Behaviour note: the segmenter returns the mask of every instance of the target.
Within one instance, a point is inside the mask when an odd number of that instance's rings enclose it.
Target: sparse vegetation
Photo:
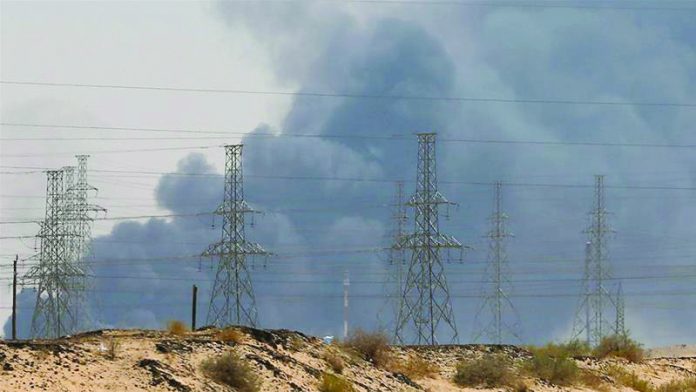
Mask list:
[[[570,345],[564,344],[556,344],[550,343],[545,346],[536,348],[530,348],[532,357],[527,364],[526,368],[532,375],[550,383],[557,385],[568,385],[576,381],[578,374],[578,368],[570,354],[571,352],[575,352],[578,348],[575,344]]]
[[[512,363],[510,359],[502,355],[485,355],[479,359],[463,361],[457,366],[453,381],[460,386],[481,387],[497,387],[510,385],[513,380]]]
[[[394,361],[394,364],[390,370],[403,374],[413,380],[425,378],[431,378],[439,373],[438,367],[426,360],[416,355],[410,355],[406,361],[402,362]]]
[[[188,331],[188,329],[184,322],[177,320],[172,320],[167,323],[167,330],[170,334],[180,336],[186,334]]]
[[[342,377],[329,373],[323,373],[321,381],[318,387],[320,392],[355,392],[351,382]]]
[[[225,342],[232,342],[238,345],[242,341],[243,337],[242,332],[236,329],[231,327],[227,327],[220,330],[214,335],[215,339]]]
[[[580,369],[578,375],[578,379],[579,383],[595,391],[605,392],[609,392],[610,390],[609,386],[601,376],[594,371],[587,369]]]
[[[642,345],[627,336],[621,335],[613,335],[603,338],[598,346],[594,350],[594,355],[599,358],[614,357],[618,357],[626,359],[631,362],[636,363],[641,362],[644,356],[644,352]]]
[[[618,383],[625,386],[633,389],[639,392],[653,392],[655,391],[652,385],[646,380],[642,379],[634,372],[629,372],[626,370],[617,366],[612,366],[607,369],[608,375],[614,379]]]
[[[693,377],[682,380],[672,381],[657,388],[657,392],[696,392],[696,377]]]
[[[326,351],[323,356],[323,358],[335,373],[340,374],[342,373],[345,366],[343,359],[336,353],[330,351]]]
[[[370,333],[360,329],[355,329],[343,344],[343,346],[355,351],[364,359],[379,367],[383,367],[389,364],[391,360],[391,354],[389,344],[389,338],[385,332],[374,332]]]
[[[206,376],[219,383],[233,387],[238,392],[255,392],[260,390],[260,382],[253,368],[238,354],[234,352],[230,352],[218,357],[208,359],[202,362],[201,369]]]
[[[291,351],[295,351],[295,352],[299,351],[304,347],[305,343],[303,339],[301,337],[297,336],[291,336],[288,340],[288,347]]]
[[[115,360],[116,358],[121,345],[120,341],[114,338],[110,338],[106,344],[106,346],[105,357],[110,360]]]
[[[692,377],[680,380],[674,380],[657,387],[653,386],[649,381],[642,379],[634,372],[630,372],[618,366],[613,366],[607,369],[607,373],[618,383],[639,392],[696,392],[696,378]]]

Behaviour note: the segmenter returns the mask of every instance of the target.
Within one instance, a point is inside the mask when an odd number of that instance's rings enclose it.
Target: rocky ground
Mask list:
[[[413,380],[402,374],[382,369],[345,352],[337,346],[324,344],[320,339],[285,330],[270,331],[239,327],[241,339],[236,342],[220,340],[216,330],[209,329],[178,335],[162,331],[136,330],[102,330],[50,341],[0,341],[0,391],[227,391],[232,390],[210,380],[201,372],[200,365],[203,360],[234,350],[246,358],[261,377],[263,391],[316,391],[322,373],[331,371],[325,359],[326,352],[332,352],[344,358],[346,365],[342,375],[352,383],[356,391],[458,391],[475,390],[456,387],[451,381],[457,363],[464,359],[476,358],[486,353],[500,352],[514,359],[529,355],[525,350],[512,346],[459,345],[430,347],[394,347],[392,355],[403,361],[412,356],[423,358],[436,367],[437,375]],[[577,359],[578,366],[596,372],[603,380],[603,391],[632,391],[615,383],[605,371],[611,366],[618,366],[639,375],[656,386],[672,380],[696,376],[696,356],[693,351],[652,351],[652,357],[639,364],[629,364],[620,360]],[[524,379],[532,391],[588,391],[587,387],[555,387],[534,379]]]

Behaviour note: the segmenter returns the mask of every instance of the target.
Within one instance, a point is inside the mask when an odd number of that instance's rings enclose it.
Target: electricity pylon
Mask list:
[[[405,226],[408,220],[404,198],[404,183],[398,180],[395,184],[395,193],[391,206],[392,212],[391,217],[392,223],[391,236],[391,244],[387,249],[387,256],[390,272],[384,286],[385,291],[388,293],[387,300],[382,308],[378,311],[378,319],[381,324],[383,311],[389,308],[389,317],[393,320],[392,316],[397,313],[401,305],[401,296],[403,289],[403,275],[405,267],[405,250],[398,246],[405,232]],[[393,325],[388,328],[393,329]]]
[[[490,219],[492,227],[487,236],[489,240],[489,261],[486,267],[485,279],[487,280],[484,284],[488,289],[484,290],[483,299],[475,317],[475,328],[473,338],[475,342],[484,337],[490,342],[497,344],[502,344],[512,339],[521,341],[520,332],[520,318],[507,293],[512,290],[511,283],[508,277],[508,263],[505,244],[505,240],[513,235],[507,231],[506,224],[508,217],[502,210],[502,182],[496,182],[494,186],[494,208]],[[491,316],[481,316],[487,309]]]
[[[245,215],[254,212],[244,200],[242,164],[242,145],[225,145],[226,160],[225,169],[224,200],[222,204],[216,209],[215,214],[222,216],[222,237],[220,241],[211,245],[202,255],[207,256],[218,256],[218,261],[216,275],[211,294],[207,319],[208,324],[222,326],[231,324],[257,326],[257,312],[254,293],[247,263],[248,256],[255,255],[269,255],[258,243],[247,241],[245,237]]]
[[[588,235],[589,240],[586,247],[586,270],[583,284],[585,291],[581,300],[581,305],[576,316],[575,326],[572,338],[576,339],[584,333],[586,337],[586,342],[591,346],[595,346],[606,336],[612,332],[612,327],[606,316],[606,309],[612,306],[616,306],[614,299],[607,289],[606,283],[610,278],[608,259],[607,235],[612,232],[607,221],[608,212],[605,207],[604,182],[604,176],[596,174],[595,179],[594,204],[593,209],[590,215],[590,225],[585,231]],[[582,309],[585,309],[585,322],[577,321],[581,316]]]
[[[65,200],[66,196],[63,170],[48,170],[47,175],[47,185],[45,218],[41,225],[39,234],[40,244],[39,262],[27,272],[24,278],[27,283],[37,286],[36,301],[31,323],[31,333],[32,337],[56,338],[73,332],[77,325],[77,318],[75,313],[74,302],[75,292],[85,289],[79,283],[84,277],[84,273],[73,261],[68,247],[74,236],[70,229],[70,225],[65,216]]]
[[[616,315],[614,331],[617,336],[624,337],[628,337],[628,332],[625,327],[625,307],[623,291],[621,282],[619,282],[616,294],[615,302],[616,306]]]
[[[573,334],[572,339],[580,339],[580,336],[584,334],[587,345],[591,345],[592,339],[591,335],[592,315],[593,315],[591,302],[592,294],[590,285],[592,261],[591,254],[591,242],[586,242],[585,247],[585,253],[582,286],[582,292],[576,312],[573,329]]]
[[[419,142],[417,172],[417,190],[406,204],[415,210],[414,232],[402,236],[396,248],[410,251],[411,255],[401,296],[401,303],[397,316],[395,331],[395,338],[398,343],[409,341],[419,344],[438,344],[438,333],[441,325],[449,329],[452,342],[458,340],[458,334],[440,252],[443,249],[453,248],[462,249],[462,244],[452,236],[440,233],[438,207],[442,205],[452,204],[437,190],[435,142],[436,133],[419,133],[418,138]]]
[[[89,203],[89,192],[97,192],[97,188],[89,184],[87,178],[87,160],[90,155],[75,155],[78,163],[75,182],[69,181],[72,185],[65,190],[71,201],[66,207],[69,212],[71,238],[71,261],[85,274],[76,278],[75,284],[87,290],[91,287],[91,282],[85,276],[92,270],[86,260],[90,256],[92,216],[101,212],[106,213],[106,209],[98,205]],[[78,321],[78,328],[88,325],[91,321],[79,314],[85,307],[85,290],[74,293],[74,304],[75,314]]]
[[[102,207],[89,202],[89,192],[97,192],[97,188],[89,184],[87,178],[87,160],[90,155],[76,155],[78,163],[77,170],[77,178],[74,185],[71,190],[72,192],[74,216],[75,232],[77,239],[75,251],[77,258],[77,263],[86,268],[87,266],[83,259],[90,253],[91,233],[92,213],[97,214],[100,212],[106,213],[106,209]]]

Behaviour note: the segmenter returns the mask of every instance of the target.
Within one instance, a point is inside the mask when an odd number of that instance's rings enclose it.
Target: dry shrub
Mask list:
[[[578,376],[578,379],[581,384],[595,391],[606,392],[610,391],[609,387],[601,376],[594,372],[590,370],[586,369],[581,369]]]
[[[411,379],[434,378],[439,372],[439,368],[435,365],[424,359],[416,355],[410,355],[407,360],[402,363],[396,363],[396,360],[390,369],[394,372],[403,374]]]
[[[354,389],[352,383],[344,378],[333,374],[324,372],[320,383],[318,387],[320,392],[354,392]]]
[[[345,366],[343,359],[337,354],[329,351],[324,353],[323,358],[335,373],[340,374],[342,373]]]
[[[374,332],[370,333],[360,329],[355,329],[345,341],[343,345],[356,352],[364,359],[379,367],[383,367],[389,364],[391,360],[391,353],[389,343],[389,338],[385,332]]]
[[[253,367],[246,362],[238,353],[230,352],[221,356],[204,360],[201,365],[201,370],[206,376],[219,383],[233,387],[237,392],[255,392],[260,390],[260,382]]]
[[[287,342],[288,344],[288,349],[295,352],[302,350],[303,347],[304,349],[305,344],[304,340],[298,336],[290,336]]]
[[[574,339],[564,343],[549,343],[541,347],[528,346],[527,349],[533,353],[536,351],[542,350],[547,355],[555,357],[563,357],[570,358],[587,356],[592,355],[592,349],[587,343],[576,339]]]
[[[104,354],[107,359],[111,360],[115,360],[117,356],[119,349],[120,351],[121,344],[119,340],[112,338],[111,337],[106,344],[106,350]]]
[[[549,344],[545,346],[537,348],[531,348],[532,357],[528,362],[526,368],[532,375],[540,379],[556,385],[567,385],[571,384],[577,379],[578,373],[578,368],[574,361],[569,355],[569,350],[565,345]]]
[[[612,335],[603,338],[599,344],[594,350],[594,355],[599,358],[614,357],[618,357],[627,359],[630,362],[636,363],[641,362],[644,356],[644,351],[641,344],[624,335]]]
[[[607,373],[618,383],[639,392],[654,392],[655,390],[651,384],[646,380],[642,379],[634,372],[629,372],[622,368],[616,366],[612,366],[607,369]]]
[[[668,383],[662,385],[655,391],[660,392],[696,392],[696,377],[693,377],[685,379],[672,381]]]
[[[530,390],[529,386],[525,383],[521,381],[519,381],[510,387],[513,392],[530,392]]]
[[[188,331],[188,329],[184,322],[177,320],[170,320],[167,324],[167,330],[170,334],[180,336],[186,334]]]
[[[457,365],[456,371],[454,377],[454,382],[460,386],[481,387],[481,386],[490,388],[510,385],[514,381],[514,376],[511,370],[512,363],[510,359],[502,355],[486,355],[476,360],[463,361]]]
[[[236,329],[231,327],[227,327],[218,331],[215,335],[214,338],[221,341],[226,342],[232,342],[238,345],[242,341],[243,337],[242,332]]]

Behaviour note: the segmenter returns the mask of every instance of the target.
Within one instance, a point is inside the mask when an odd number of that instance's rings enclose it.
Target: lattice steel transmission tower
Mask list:
[[[73,203],[75,232],[77,237],[77,241],[75,247],[75,252],[77,256],[77,261],[83,268],[87,268],[84,258],[90,253],[92,214],[98,214],[100,211],[106,213],[106,209],[102,207],[89,202],[89,192],[97,192],[97,188],[89,184],[87,178],[87,160],[90,155],[76,155],[78,163],[77,170],[77,178],[74,185],[71,190],[73,194]]]
[[[419,344],[436,345],[439,341],[437,337],[441,326],[450,330],[452,341],[457,341],[458,334],[441,257],[441,249],[462,249],[462,244],[452,236],[440,233],[438,206],[452,204],[437,190],[435,133],[419,133],[418,138],[417,190],[406,204],[415,210],[414,233],[403,235],[397,247],[409,251],[411,255],[401,296],[401,305],[397,314],[395,337],[398,344],[410,341]]]
[[[403,290],[403,274],[406,262],[405,257],[406,256],[404,248],[400,247],[401,242],[405,234],[405,227],[408,221],[408,217],[406,209],[406,205],[404,199],[404,183],[400,181],[396,183],[396,187],[393,204],[392,220],[393,224],[392,233],[392,245],[389,249],[389,263],[393,270],[394,274],[392,278],[396,285],[396,296],[399,298],[398,303],[400,303],[400,296]]]
[[[608,291],[606,285],[610,277],[608,262],[608,256],[607,237],[612,231],[608,224],[608,213],[605,208],[604,175],[595,176],[594,206],[590,216],[590,225],[585,231],[588,235],[588,242],[586,248],[587,252],[584,285],[586,290],[581,301],[581,305],[576,316],[573,338],[576,339],[584,333],[588,344],[593,346],[599,343],[601,339],[612,332],[612,326],[606,317],[606,310],[610,307],[616,305],[613,297]],[[584,323],[577,318],[582,318],[581,310],[585,308],[585,318]]]
[[[616,315],[614,331],[617,336],[624,337],[628,337],[628,332],[625,326],[625,305],[622,284],[623,283],[619,282],[616,294],[615,302],[616,306]]]
[[[36,301],[31,324],[31,336],[36,337],[54,338],[73,332],[77,325],[77,318],[75,314],[74,302],[75,292],[85,289],[77,283],[84,277],[84,273],[71,259],[71,252],[68,248],[70,243],[74,239],[74,235],[71,231],[70,224],[66,219],[66,196],[63,170],[48,170],[47,175],[47,185],[45,218],[41,226],[38,236],[40,240],[40,251],[38,255],[39,263],[31,268],[24,277],[26,283],[37,286]]]
[[[592,341],[591,334],[592,317],[593,313],[591,300],[592,296],[591,286],[590,285],[592,265],[592,249],[590,241],[585,243],[585,253],[582,286],[582,295],[581,293],[579,304],[577,308],[574,322],[572,339],[579,339],[584,333],[585,337],[585,342],[590,346]]]
[[[487,280],[484,285],[488,288],[484,290],[482,303],[475,316],[475,328],[473,338],[475,342],[484,337],[490,342],[497,344],[502,344],[512,339],[521,341],[520,330],[520,320],[519,315],[507,293],[512,290],[512,285],[508,277],[509,273],[505,241],[511,236],[506,227],[507,216],[502,209],[502,182],[496,182],[494,186],[494,203],[493,212],[490,218],[492,227],[487,235],[489,242],[489,250],[485,276]],[[489,312],[489,316],[482,315],[487,311]]]
[[[211,294],[207,319],[207,323],[219,326],[233,324],[255,326],[257,322],[257,312],[254,293],[248,267],[248,256],[269,254],[259,244],[247,241],[245,235],[245,215],[254,212],[244,200],[242,164],[242,145],[225,145],[226,161],[225,170],[224,200],[214,213],[223,217],[221,241],[211,245],[202,255],[207,256],[218,256],[218,261],[216,275]]]
[[[98,192],[97,188],[89,184],[87,178],[87,160],[90,155],[75,155],[78,162],[76,180],[72,181],[70,187],[66,189],[66,193],[70,199],[67,209],[70,221],[71,243],[70,247],[72,262],[85,274],[75,278],[75,285],[86,290],[91,287],[91,282],[85,277],[92,270],[86,260],[90,254],[91,234],[92,224],[95,216],[101,212],[106,213],[106,209],[98,205],[90,203],[89,196],[90,192]],[[84,327],[90,322],[87,317],[79,315],[85,308],[85,290],[74,293],[74,310],[78,323],[77,328]]]
[[[384,286],[384,290],[388,293],[384,306],[378,312],[378,319],[381,324],[382,320],[382,313],[387,309],[391,325],[395,322],[393,315],[397,313],[401,305],[401,296],[403,289],[403,276],[406,262],[405,259],[405,250],[399,246],[401,240],[405,232],[405,227],[408,221],[408,217],[404,197],[404,183],[398,180],[395,184],[395,191],[391,205],[391,216],[392,226],[390,235],[391,243],[387,250],[387,258],[390,272]],[[393,324],[388,328],[393,331]]]

